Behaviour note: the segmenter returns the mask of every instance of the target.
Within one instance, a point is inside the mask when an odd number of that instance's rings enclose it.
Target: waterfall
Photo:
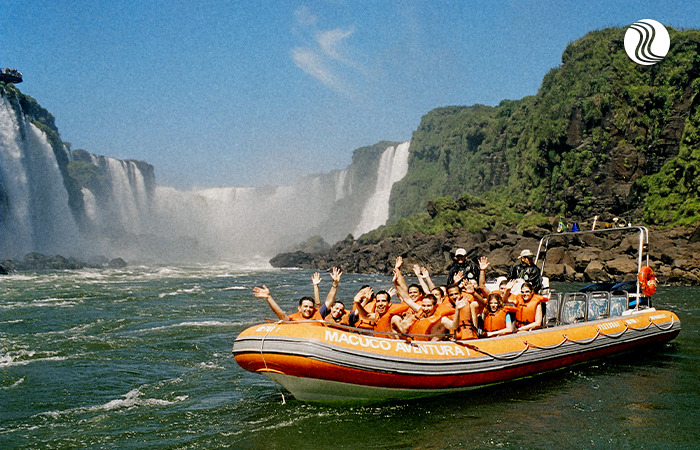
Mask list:
[[[145,231],[145,224],[150,220],[151,202],[143,172],[133,160],[120,160],[110,157],[80,153],[76,158],[93,165],[98,169],[102,177],[102,184],[82,189],[86,215],[94,230],[100,230],[109,234],[113,237],[124,234],[138,234]]]
[[[61,253],[69,249],[74,249],[80,246],[78,228],[68,204],[68,196],[54,152],[45,135],[22,114],[17,113],[20,109],[18,102],[12,102],[3,95],[0,107],[0,254],[17,257],[33,251],[49,254]]]
[[[335,201],[341,200],[351,194],[351,186],[346,186],[347,174],[348,170],[342,170],[334,172],[335,184]]]
[[[382,154],[379,165],[376,186],[374,192],[367,201],[363,210],[360,221],[353,234],[357,237],[380,226],[385,224],[389,217],[389,203],[391,191],[394,183],[402,179],[406,174],[408,170],[408,159],[410,142],[406,142],[393,147],[388,147]]]
[[[290,250],[310,237],[318,235],[331,244],[345,237],[353,228],[357,236],[386,222],[392,185],[406,174],[409,142],[386,148],[381,144],[360,148],[353,155],[353,163],[345,169],[305,177],[293,184],[259,187],[224,187],[186,191],[156,185],[153,166],[141,161],[123,160],[92,154],[84,150],[67,151],[58,159],[45,134],[33,125],[21,109],[18,100],[3,95],[0,109],[0,259],[22,257],[29,252],[90,258],[99,255],[124,258],[128,261],[149,263],[222,260],[239,261],[258,256],[268,258],[278,252]],[[66,185],[79,187],[82,201],[71,206]],[[64,184],[63,173],[71,173],[71,178]],[[65,157],[68,165],[59,167]],[[380,159],[376,173],[374,163]],[[74,217],[80,217],[79,228]]]

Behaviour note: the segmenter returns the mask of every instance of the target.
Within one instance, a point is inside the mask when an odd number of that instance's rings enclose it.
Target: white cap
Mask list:
[[[528,257],[532,257],[535,255],[528,249],[524,249],[520,254],[519,258]]]
[[[455,252],[455,256],[466,256],[467,253],[465,249],[463,248],[458,248]]]

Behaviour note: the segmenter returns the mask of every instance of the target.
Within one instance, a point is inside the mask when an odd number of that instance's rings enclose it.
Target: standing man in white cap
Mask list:
[[[535,293],[539,293],[542,287],[542,278],[540,270],[534,263],[534,253],[528,249],[526,249],[521,252],[519,257],[520,263],[512,267],[508,276],[508,280],[522,279],[532,284]]]
[[[461,272],[462,274],[462,279],[479,281],[480,269],[479,265],[467,258],[467,251],[463,248],[458,248],[454,254],[454,261],[448,271],[447,285],[456,284],[459,280],[454,279],[455,275]]]

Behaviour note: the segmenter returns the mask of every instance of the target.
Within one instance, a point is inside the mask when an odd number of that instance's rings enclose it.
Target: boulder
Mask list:
[[[630,258],[625,256],[621,256],[609,261],[608,261],[606,265],[610,273],[614,275],[624,275],[635,274],[638,268],[637,263]]]
[[[591,261],[587,266],[584,272],[585,278],[588,281],[594,282],[603,281],[610,281],[611,277],[607,273],[602,263],[598,261]]]
[[[115,269],[116,268],[123,268],[128,266],[127,262],[121,258],[115,258],[111,260],[108,263],[107,267]]]

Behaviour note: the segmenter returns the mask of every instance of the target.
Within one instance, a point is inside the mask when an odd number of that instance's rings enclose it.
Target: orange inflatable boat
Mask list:
[[[645,303],[638,292],[614,290],[585,292],[551,293],[541,329],[492,338],[463,341],[416,341],[406,337],[379,337],[364,330],[317,321],[264,323],[250,327],[241,333],[234,342],[233,353],[237,362],[243,369],[265,375],[285,388],[298,400],[325,402],[361,402],[424,397],[474,388],[515,379],[671,340],[681,331],[681,322],[673,312],[641,306]],[[640,248],[647,248],[645,238],[640,243]]]

